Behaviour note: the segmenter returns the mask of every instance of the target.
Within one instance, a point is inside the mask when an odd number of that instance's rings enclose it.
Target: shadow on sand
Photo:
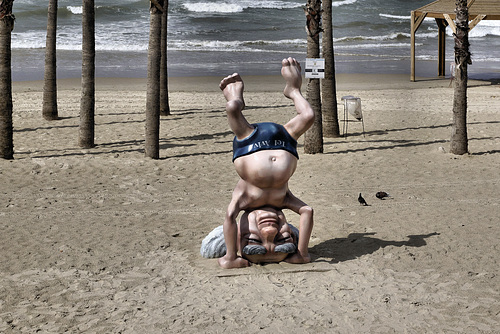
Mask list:
[[[388,246],[403,247],[401,246],[414,247],[421,247],[427,244],[425,239],[434,236],[439,235],[439,233],[435,232],[423,235],[409,235],[408,240],[402,241],[389,241],[371,237],[377,233],[352,233],[346,238],[336,238],[325,241],[309,249],[312,257],[313,257],[313,263],[318,257],[325,258],[331,258],[328,262],[332,264],[355,259],[364,255],[371,254],[380,249]]]

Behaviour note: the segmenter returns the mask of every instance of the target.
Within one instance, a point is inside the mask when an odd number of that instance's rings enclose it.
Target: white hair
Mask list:
[[[220,225],[210,232],[203,240],[201,246],[200,252],[203,257],[208,258],[216,258],[223,257],[226,253],[226,248],[223,231],[223,227],[224,226]]]
[[[221,225],[214,229],[203,239],[200,250],[201,255],[206,258],[218,258],[223,257],[226,253],[226,248],[223,231],[223,226]],[[289,223],[292,232],[296,237],[298,243],[299,231],[297,228],[290,224]]]

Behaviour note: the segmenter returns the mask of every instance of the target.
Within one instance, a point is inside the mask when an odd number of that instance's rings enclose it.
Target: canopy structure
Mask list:
[[[437,0],[411,12],[411,81],[415,81],[415,34],[423,21],[426,17],[435,18],[438,28],[438,76],[445,76],[445,28],[449,25],[455,34],[456,28],[454,20],[456,16],[455,11],[456,7],[455,0]],[[469,30],[473,29],[481,20],[500,20],[500,0],[468,0],[469,18]]]

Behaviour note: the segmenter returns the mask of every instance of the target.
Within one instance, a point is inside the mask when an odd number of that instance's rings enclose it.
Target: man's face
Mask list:
[[[242,256],[251,262],[256,263],[261,263],[278,262],[282,261],[291,253],[296,252],[295,239],[282,211],[271,207],[263,207],[242,215],[239,226],[240,230],[240,252]]]

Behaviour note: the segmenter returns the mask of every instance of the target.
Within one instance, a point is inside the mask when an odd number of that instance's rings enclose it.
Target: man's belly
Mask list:
[[[237,158],[234,162],[236,170],[240,177],[247,182],[259,188],[279,188],[285,186],[297,167],[297,158],[290,153],[284,150],[262,150],[248,155]]]

